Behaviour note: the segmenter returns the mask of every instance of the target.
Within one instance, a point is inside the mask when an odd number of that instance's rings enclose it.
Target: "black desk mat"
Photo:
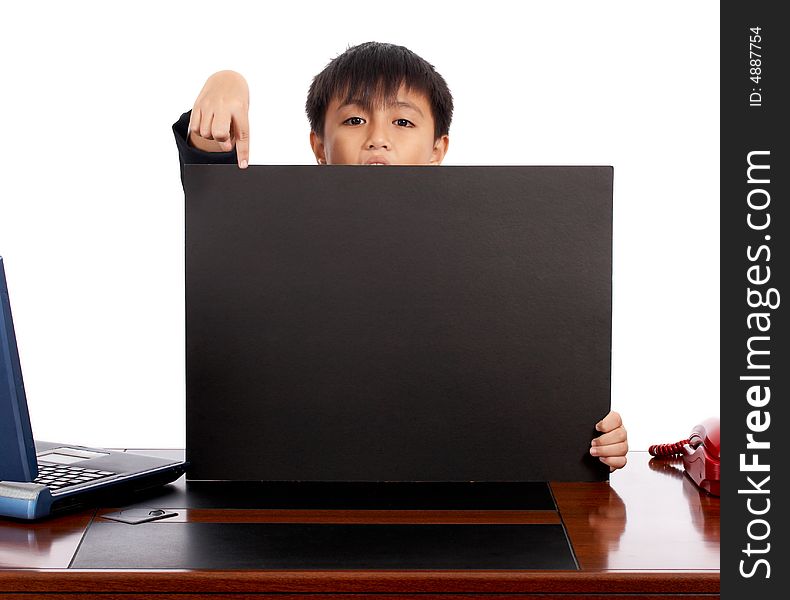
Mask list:
[[[577,566],[562,525],[552,524],[344,524],[256,523],[147,523],[136,525],[117,523],[94,522],[89,528],[70,568],[201,569],[271,569],[275,570],[390,569],[459,569],[578,570]]]
[[[224,482],[186,481],[182,478],[173,485],[166,486],[129,499],[126,508],[137,507],[252,509],[412,510],[557,510],[547,482],[321,482],[258,482],[230,481]]]

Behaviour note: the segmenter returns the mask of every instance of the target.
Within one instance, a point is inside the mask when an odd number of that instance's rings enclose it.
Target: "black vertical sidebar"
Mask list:
[[[789,375],[787,313],[790,296],[787,239],[790,234],[787,155],[787,67],[788,25],[779,15],[779,3],[761,0],[721,4],[721,401],[724,444],[721,495],[722,513],[721,577],[723,598],[777,598],[786,596],[790,579],[786,565],[787,515],[790,471],[783,459],[788,454],[782,440],[790,428],[787,412]]]

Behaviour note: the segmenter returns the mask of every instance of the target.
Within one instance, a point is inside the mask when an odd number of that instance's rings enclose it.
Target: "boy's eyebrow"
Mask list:
[[[393,106],[403,108],[408,108],[413,110],[419,114],[420,116],[424,117],[422,111],[415,105],[408,102],[402,101],[398,101],[390,104]],[[365,107],[360,101],[352,101],[341,104],[338,108],[339,110],[347,106],[352,106]]]

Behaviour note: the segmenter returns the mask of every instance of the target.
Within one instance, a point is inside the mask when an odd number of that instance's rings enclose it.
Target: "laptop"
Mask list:
[[[2,257],[0,257],[0,516],[32,520],[85,506],[118,494],[131,493],[172,482],[185,472],[185,462],[99,448],[85,447],[71,444],[34,441],[28,410]]]

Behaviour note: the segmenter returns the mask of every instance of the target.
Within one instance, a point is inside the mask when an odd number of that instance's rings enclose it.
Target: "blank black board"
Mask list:
[[[283,166],[185,165],[187,454],[189,479],[291,481],[593,481],[607,479],[609,469],[588,454],[595,424],[610,407],[612,204],[612,167],[442,166]]]

